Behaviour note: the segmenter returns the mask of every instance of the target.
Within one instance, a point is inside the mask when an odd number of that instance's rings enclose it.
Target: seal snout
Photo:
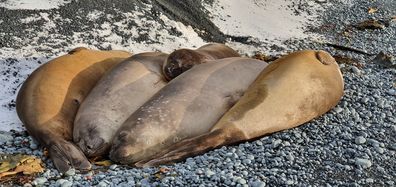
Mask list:
[[[111,150],[110,154],[110,158],[115,161],[117,162],[124,163],[127,158],[130,157],[130,152],[126,146],[117,146],[115,149],[114,146]]]
[[[193,67],[193,65],[200,62],[200,58],[201,58],[199,54],[193,50],[185,49],[179,49],[170,54],[166,60],[163,66],[163,70],[166,78],[168,80],[175,78],[184,72]]]
[[[86,155],[90,157],[94,156],[101,155],[104,150],[105,152],[105,149],[104,149],[106,146],[104,139],[99,137],[88,137],[86,138],[82,138],[78,143],[79,146]]]

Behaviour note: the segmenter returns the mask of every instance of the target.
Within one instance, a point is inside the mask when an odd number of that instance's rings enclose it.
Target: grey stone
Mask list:
[[[335,107],[334,110],[336,113],[341,113],[343,110],[343,108],[339,107]]]
[[[361,158],[356,158],[355,160],[355,164],[360,166],[365,169],[370,167],[372,166],[372,162],[370,160]]]
[[[110,170],[114,170],[119,166],[117,164],[114,164],[110,166],[109,168]]]
[[[272,146],[273,148],[277,148],[282,142],[282,140],[278,139],[277,139],[272,142]]]
[[[251,186],[252,187],[265,187],[266,185],[266,183],[262,181],[258,180],[256,181],[255,181],[250,184]]]
[[[66,172],[65,173],[66,176],[74,176],[76,173],[75,169],[73,168],[71,169],[70,169]]]
[[[31,183],[36,186],[44,185],[47,181],[47,179],[43,177],[38,177],[40,178],[37,178]]]
[[[364,144],[366,142],[366,138],[363,137],[363,136],[359,136],[355,138],[355,143],[358,144]]]
[[[100,187],[106,187],[110,186],[110,182],[106,180],[102,180],[104,181],[100,181],[97,186]]]
[[[66,182],[62,183],[61,187],[70,187],[74,184],[73,183],[69,181],[64,181]]]
[[[208,169],[205,171],[205,175],[208,177],[210,177],[216,173],[212,171],[213,170]]]
[[[4,144],[8,142],[10,142],[14,139],[13,138],[12,134],[8,132],[0,131],[0,145]]]
[[[59,179],[56,181],[56,185],[60,186],[68,180],[63,179]]]
[[[354,66],[351,66],[351,71],[356,74],[360,75],[361,74],[361,70],[358,68]]]

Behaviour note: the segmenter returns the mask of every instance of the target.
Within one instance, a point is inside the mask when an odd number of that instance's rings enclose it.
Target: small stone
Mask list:
[[[339,107],[335,107],[334,110],[336,113],[341,113],[343,110],[343,108]]]
[[[102,174],[100,174],[98,175],[95,176],[99,179],[102,179],[106,177],[106,175]]]
[[[387,181],[386,183],[391,186],[393,186],[395,182],[393,181]]]
[[[287,147],[291,145],[289,141],[284,141],[283,144],[283,146]]]
[[[110,182],[106,180],[104,180],[98,183],[100,184],[96,185],[99,187],[105,187],[109,186]]]
[[[379,154],[383,154],[384,153],[384,149],[380,147],[375,147],[376,152],[381,153]]]
[[[373,183],[374,181],[375,180],[371,178],[367,178],[366,181],[366,183]]]
[[[68,180],[63,179],[59,179],[56,181],[56,185],[59,186],[60,186]]]
[[[114,170],[119,166],[117,164],[114,164],[110,166],[109,168],[110,170]]]
[[[278,139],[274,140],[272,143],[272,147],[275,148],[279,147],[279,146],[282,142],[282,140]]]
[[[358,144],[364,144],[366,142],[366,138],[363,137],[363,136],[359,136],[355,138],[355,143]]]
[[[388,148],[392,150],[395,150],[396,152],[396,143],[394,143],[388,146]]]
[[[259,140],[255,142],[257,144],[255,145],[261,146],[264,144]]]
[[[205,175],[208,177],[210,177],[216,173],[214,172],[209,169],[208,168],[205,172]]]
[[[351,66],[351,70],[354,74],[358,74],[358,76],[361,72],[361,70],[355,66]]]
[[[26,183],[22,186],[25,187],[32,187],[32,184],[28,183]]]
[[[372,162],[370,160],[366,159],[357,158],[356,160],[355,158],[355,163],[365,169],[368,168],[372,166]]]
[[[247,176],[249,173],[246,171],[242,171],[242,173],[241,171],[242,175]]]
[[[69,181],[64,181],[66,182],[62,183],[61,187],[70,187],[74,184],[73,183]]]
[[[247,165],[251,164],[253,162],[249,159],[245,159],[241,162]]]
[[[71,169],[70,169],[66,172],[65,173],[66,176],[74,176],[76,173],[75,169],[73,168]]]
[[[314,2],[310,1],[309,2],[308,0],[307,5],[311,7],[314,6]]]
[[[294,160],[294,156],[291,154],[289,154],[286,156],[287,160],[292,161]]]
[[[396,132],[396,125],[392,125],[391,127],[392,131]]]
[[[43,177],[38,177],[40,178],[36,178],[32,183],[33,185],[38,186],[45,184],[47,181],[47,179]]]
[[[10,133],[2,131],[0,131],[0,145],[1,145],[7,142],[11,142],[14,138],[13,137]]]
[[[379,147],[379,143],[380,144],[377,140],[373,139],[368,139],[367,142],[374,147]]]
[[[245,179],[241,178],[239,178],[237,182],[240,184],[246,184],[247,183]]]
[[[146,179],[142,179],[140,182],[142,187],[150,187],[150,183],[149,183],[148,179],[144,178]]]
[[[266,185],[266,183],[258,180],[259,181],[255,181],[250,184],[251,186],[252,187],[265,187]]]
[[[229,152],[224,155],[227,157],[232,157],[233,155],[234,154]]]
[[[392,89],[392,90],[387,91],[387,95],[388,94],[392,96],[396,96],[396,90]]]
[[[34,150],[38,149],[38,145],[33,141],[30,141],[30,147],[29,145],[30,149]]]

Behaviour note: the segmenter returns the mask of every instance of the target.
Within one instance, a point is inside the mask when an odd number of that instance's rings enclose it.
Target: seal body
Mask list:
[[[110,154],[110,158],[116,162],[131,164],[141,160],[149,158],[163,149],[181,140],[199,135],[208,131],[228,109],[231,108],[266,65],[265,62],[247,58],[236,57],[217,60],[209,63],[201,64],[186,72],[171,81],[145,104],[129,117],[121,127],[114,138]]]
[[[166,84],[161,72],[162,65],[167,56],[165,53],[154,52],[135,54],[116,66],[103,77],[93,89],[81,105],[75,118],[73,137],[75,142],[87,156],[102,156],[108,153],[112,139],[117,130],[128,117],[148,100]]]
[[[336,61],[327,53],[323,51],[317,51],[307,50],[293,53],[275,61],[265,68],[239,101],[229,110],[209,132],[203,135],[180,142],[172,146],[172,149],[163,150],[156,158],[146,163],[142,162],[137,165],[144,166],[156,165],[181,160],[189,156],[196,155],[220,146],[248,140],[252,139],[275,132],[295,127],[311,120],[323,114],[328,111],[338,103],[342,96],[344,87],[343,78]]]
[[[22,86],[17,96],[16,105],[17,113],[30,135],[47,148],[56,168],[61,172],[64,172],[71,168],[75,168],[81,170],[90,169],[90,164],[84,155],[76,145],[72,143],[72,137],[73,121],[80,104],[99,79],[105,72],[131,54],[121,51],[102,51],[90,50],[83,48],[78,48],[71,51],[67,54],[52,60],[35,70],[27,79]]]
[[[170,54],[166,60],[163,65],[163,73],[166,79],[170,80],[176,77],[191,68],[195,65],[207,62],[208,61],[225,58],[230,57],[241,57],[236,51],[229,47],[223,44],[217,43],[210,43],[212,44],[207,44],[195,50],[187,49],[180,49],[176,50]]]

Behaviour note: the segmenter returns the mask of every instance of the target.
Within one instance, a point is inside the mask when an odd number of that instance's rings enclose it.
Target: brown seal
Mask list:
[[[154,95],[157,92],[167,84],[162,74],[162,65],[168,54],[157,52],[148,52],[133,55],[117,65],[110,71],[103,76],[81,105],[76,116],[74,124],[73,137],[74,141],[88,157],[97,156],[104,156],[108,153],[113,137],[118,129],[127,118]]]
[[[174,145],[158,154],[157,158],[145,163],[144,160],[136,165],[141,166],[149,166],[178,161],[190,156],[196,155],[223,145],[227,145],[239,142],[253,139],[279,131],[295,127],[311,120],[323,114],[328,111],[338,103],[342,96],[344,87],[343,78],[336,61],[328,53],[321,51],[306,50],[293,53],[287,56],[277,60],[269,65],[264,70],[252,84],[241,99],[229,110],[209,132],[200,136],[182,141]]]
[[[30,135],[47,148],[56,168],[62,173],[71,168],[82,170],[90,169],[90,164],[84,155],[77,146],[72,143],[72,133],[74,117],[80,104],[102,75],[108,70],[131,54],[121,51],[102,51],[90,50],[83,48],[78,48],[71,51],[67,54],[52,60],[36,69],[27,79],[22,86],[17,96],[16,105],[17,113]]]
[[[131,164],[140,160],[149,158],[172,144],[181,140],[199,135],[208,132],[211,128],[227,110],[231,108],[266,65],[266,63],[255,59],[236,57],[217,60],[209,63],[201,64],[182,74],[171,81],[162,89],[127,119],[115,135],[110,153],[110,158],[115,161],[122,163]]]
[[[163,73],[166,79],[169,81],[191,68],[195,65],[207,62],[207,61],[225,58],[230,57],[241,57],[236,51],[229,47],[223,44],[217,43],[210,43],[212,44],[207,44],[195,50],[187,49],[179,49],[171,53],[168,57],[163,65]]]

